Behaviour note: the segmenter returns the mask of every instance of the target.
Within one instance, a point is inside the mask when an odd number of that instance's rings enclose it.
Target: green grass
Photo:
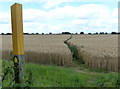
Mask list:
[[[13,72],[14,74],[13,68],[10,69],[10,71],[3,82],[3,87],[14,87],[18,86],[31,87],[117,87],[119,85],[118,78],[118,74],[116,73],[100,73],[96,72],[92,73],[81,73],[74,70],[74,68],[58,67],[59,66],[49,65],[41,65],[29,63],[28,62],[25,66],[25,70],[26,70],[25,74],[25,79],[23,83],[21,84],[15,84],[15,83],[13,80],[11,83],[11,80],[14,76]],[[3,76],[5,72],[8,67],[13,65],[13,63],[9,61],[3,61],[3,69],[2,74]]]

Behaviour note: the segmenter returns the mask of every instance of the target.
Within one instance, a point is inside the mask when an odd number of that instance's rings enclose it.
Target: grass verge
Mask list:
[[[12,81],[14,73],[13,68],[11,68],[9,72],[5,78],[2,83],[3,85],[3,87],[35,87],[118,87],[119,84],[118,79],[118,74],[116,73],[96,73],[98,72],[92,73],[84,73],[76,72],[73,68],[57,67],[59,66],[49,65],[41,65],[29,63],[28,62],[25,66],[26,71],[25,72],[25,79],[23,83],[21,84],[16,84],[14,83],[16,82]],[[2,75],[4,75],[6,70],[8,67],[13,65],[14,64],[10,61],[3,61],[3,64]]]

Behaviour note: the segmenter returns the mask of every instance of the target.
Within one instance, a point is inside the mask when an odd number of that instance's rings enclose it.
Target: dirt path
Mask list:
[[[79,66],[75,65],[77,66],[72,68],[77,72],[84,73],[90,73],[90,72],[83,70],[81,70]],[[68,46],[69,50],[72,52],[72,56],[74,60],[74,58],[73,53],[69,47],[68,42],[71,38],[72,40],[72,36],[71,34],[70,38],[69,38],[63,42]]]

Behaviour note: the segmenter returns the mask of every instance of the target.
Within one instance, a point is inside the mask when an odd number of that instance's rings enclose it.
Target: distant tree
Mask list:
[[[111,34],[118,34],[115,32],[111,32]]]
[[[6,33],[6,35],[13,35],[10,33]]]
[[[36,33],[37,36],[39,33]]]
[[[107,32],[104,34],[109,34]]]
[[[4,33],[1,34],[4,35]]]
[[[80,34],[84,34],[84,32],[80,32]]]
[[[41,34],[44,35],[44,33]]]
[[[50,31],[49,34],[52,34]]]
[[[92,33],[87,33],[90,34]]]
[[[79,34],[77,32],[74,34]]]
[[[29,33],[24,33],[24,35],[29,35]]]
[[[62,34],[72,34],[69,32],[62,32]]]
[[[97,34],[98,34],[98,32],[94,33]]]
[[[104,34],[104,32],[100,32],[99,34]]]
[[[31,35],[34,35],[36,33],[31,33]]]

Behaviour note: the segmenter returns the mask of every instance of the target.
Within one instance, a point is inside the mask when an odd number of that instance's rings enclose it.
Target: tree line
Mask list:
[[[85,34],[83,31],[79,33],[75,32],[77,33],[64,32],[60,33],[51,33],[53,32],[46,33],[46,34],[50,35],[48,34],[52,35],[50,34]],[[89,34],[120,34],[120,32],[113,32],[109,33],[105,32],[98,32],[100,33],[96,32],[94,33],[86,33]],[[45,33],[28,33],[24,33],[24,35],[45,35]],[[12,33],[1,33],[0,35],[12,35]]]

